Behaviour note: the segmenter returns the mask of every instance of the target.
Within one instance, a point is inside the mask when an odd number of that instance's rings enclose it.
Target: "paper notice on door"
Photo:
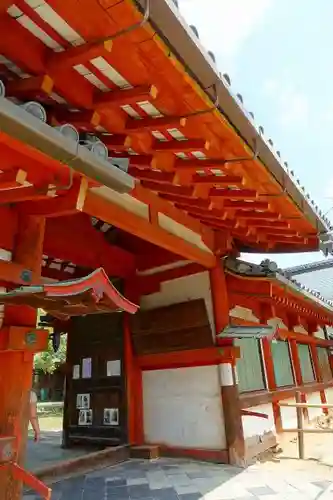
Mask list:
[[[103,423],[104,425],[117,426],[119,425],[119,409],[113,408],[105,408],[104,411]]]
[[[90,358],[84,358],[82,361],[82,378],[84,379],[88,379],[92,377],[92,359]]]
[[[110,377],[120,376],[121,374],[121,361],[119,360],[109,360],[111,361],[107,361],[107,376]]]
[[[75,379],[79,379],[80,377],[80,365],[74,365],[73,367],[72,378]]]

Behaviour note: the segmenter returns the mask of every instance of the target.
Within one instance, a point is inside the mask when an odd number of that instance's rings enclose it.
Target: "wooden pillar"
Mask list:
[[[296,385],[300,387],[303,385],[303,381],[299,356],[296,340],[292,339],[289,341],[292,363],[294,371]],[[302,391],[301,393],[301,397],[302,403],[306,403],[306,396]],[[308,413],[307,408],[304,408],[303,411],[304,417],[308,419]]]
[[[16,436],[17,440],[16,462],[22,463],[25,451],[28,427],[28,406],[32,381],[33,365],[33,356],[32,352],[1,350],[0,355],[0,435]],[[44,238],[45,220],[40,218],[33,218],[26,215],[20,215],[14,244],[12,261],[22,264],[26,269],[25,275],[28,282],[31,272],[39,274],[41,270],[43,239]],[[4,325],[0,331],[0,337],[5,336],[10,327],[19,325],[27,327],[27,332],[36,326],[36,310],[23,306],[5,307]],[[21,498],[21,484],[12,478],[9,472],[3,469],[0,472],[0,500],[15,500]]]
[[[300,361],[297,346],[297,341],[293,339],[289,340],[289,341],[291,356],[294,372],[296,385],[300,387],[303,383],[301,369]]]
[[[262,341],[262,345],[264,362],[267,379],[267,387],[269,391],[276,391],[277,387],[274,369],[274,365],[272,353],[271,342],[269,339],[265,338]],[[278,402],[273,401],[272,405],[273,411],[274,421],[277,434],[282,431],[282,419],[280,405],[279,407]]]
[[[275,373],[274,368],[274,363],[272,353],[271,341],[266,338],[262,338],[262,344],[263,358],[267,379],[267,387],[269,391],[275,391],[277,388]],[[263,324],[267,324],[268,320],[276,316],[275,308],[271,304],[262,303],[260,307],[261,316],[260,317],[260,322]],[[282,431],[282,422],[281,411],[280,407],[277,402],[273,401],[272,405],[275,427],[278,433]]]
[[[323,378],[320,367],[318,353],[316,344],[310,344],[311,355],[312,359],[315,377],[316,381],[320,383],[321,382],[323,382]],[[322,390],[321,389],[320,394],[321,403],[326,404],[327,402],[325,391],[326,390]],[[328,413],[328,409],[324,408],[323,411],[326,415]]]
[[[125,359],[126,379],[127,401],[128,423],[128,441],[130,445],[142,445],[144,442],[143,405],[142,371],[138,364],[136,355],[134,349],[130,325],[130,315],[125,313],[124,318],[124,345]],[[126,281],[125,288],[125,297],[138,304],[140,300],[137,283],[135,278],[131,278]]]
[[[229,457],[229,463],[234,465],[243,466],[245,462],[245,444],[239,395],[234,363],[224,363],[219,366],[223,410],[225,427],[225,431]],[[210,279],[216,334],[220,333],[229,322],[229,304],[225,274],[221,264],[210,271]]]

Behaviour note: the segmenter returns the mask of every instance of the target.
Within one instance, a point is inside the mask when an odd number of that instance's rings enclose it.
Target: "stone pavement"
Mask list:
[[[257,464],[246,469],[241,469],[225,465],[215,465],[185,460],[163,459],[151,462],[140,460],[134,460],[82,476],[67,479],[53,485],[52,500],[226,500],[333,500],[333,473],[330,467],[319,466],[314,462],[287,461],[278,463],[269,462]],[[36,495],[26,494],[23,500],[37,500]]]
[[[27,445],[27,449],[25,463],[25,467],[32,472],[40,471],[42,469],[54,466],[60,462],[77,458],[84,455],[88,452],[95,451],[97,447],[86,449],[88,448],[81,447],[66,449],[61,449],[62,431],[42,431],[40,442],[35,443],[31,435],[30,434]]]

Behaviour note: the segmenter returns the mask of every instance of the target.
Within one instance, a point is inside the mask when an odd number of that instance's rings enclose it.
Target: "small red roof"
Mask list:
[[[109,279],[104,270],[101,268],[96,270],[88,276],[78,279],[49,284],[25,286],[19,288],[12,291],[0,294],[0,303],[19,304],[24,304],[35,308],[39,308],[43,309],[59,319],[65,319],[69,317],[89,314],[118,312],[122,311],[133,314],[137,312],[139,306],[131,302],[122,295],[114,286]]]

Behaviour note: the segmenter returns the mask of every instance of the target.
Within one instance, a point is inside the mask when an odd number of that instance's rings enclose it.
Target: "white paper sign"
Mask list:
[[[75,379],[79,379],[80,377],[80,365],[74,365],[73,368],[72,378]]]
[[[89,409],[90,407],[90,394],[77,394],[76,403],[77,410],[78,409]]]
[[[103,425],[114,426],[118,426],[119,424],[119,409],[115,408],[105,408],[104,411]]]
[[[88,409],[90,410],[80,410],[79,414],[78,425],[92,425],[92,417],[93,415],[92,410]]]
[[[90,358],[84,358],[82,361],[82,378],[86,379],[91,378],[92,374],[92,359]]]
[[[107,361],[107,376],[109,377],[116,376],[120,376],[121,374],[121,361],[119,360],[109,360],[111,361]]]

